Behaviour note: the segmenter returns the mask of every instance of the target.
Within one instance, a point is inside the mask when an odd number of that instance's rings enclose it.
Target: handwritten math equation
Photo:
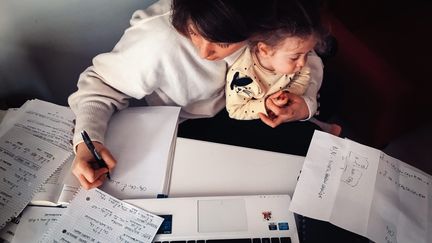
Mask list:
[[[49,233],[49,239],[60,240],[81,240],[89,242],[151,242],[163,219],[134,206],[117,199],[106,193],[98,189],[92,190],[80,190],[65,212],[65,216],[60,219],[58,225],[53,231]]]
[[[107,182],[110,183],[120,190],[121,192],[128,191],[143,192],[147,191],[147,187],[142,185],[138,185],[127,183],[122,182],[117,180],[112,179]]]
[[[423,174],[400,164],[397,160],[388,156],[383,153],[380,158],[381,163],[383,163],[378,172],[378,174],[388,182],[393,183],[396,187],[405,192],[420,199],[427,199],[428,188],[432,180]]]
[[[0,213],[0,224],[5,223],[11,217],[16,217],[30,201],[35,192],[54,171],[58,166],[62,164],[69,155],[59,148],[53,146],[25,131],[25,130],[14,127],[0,138]]]
[[[338,159],[341,157],[340,152],[340,148],[336,146],[331,146],[329,149],[329,151],[327,161],[327,166],[326,166],[323,180],[321,184],[321,186],[318,193],[318,198],[322,199],[326,192],[327,184],[332,172],[333,164],[337,163]]]

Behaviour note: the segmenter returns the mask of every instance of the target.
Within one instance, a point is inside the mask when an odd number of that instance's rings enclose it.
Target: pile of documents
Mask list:
[[[105,242],[112,242],[136,240],[150,243],[163,220],[159,217],[121,201],[130,198],[154,198],[161,194],[168,193],[179,112],[180,107],[151,107],[129,108],[115,114],[109,124],[105,144],[117,160],[117,166],[101,189],[81,190],[78,182],[70,171],[74,156],[71,141],[72,137],[74,113],[67,107],[39,100],[30,100],[18,109],[9,109],[3,118],[0,128],[0,177],[4,179],[0,183],[0,228],[5,228],[5,224],[22,214],[23,218],[22,226],[27,225],[25,230],[17,230],[12,242],[24,242],[33,241],[37,238],[43,241],[91,240]],[[67,208],[38,208],[33,205],[58,206],[67,206]]]
[[[34,100],[26,103],[19,109],[10,111],[6,114],[0,127],[0,177],[3,178],[0,182],[0,226],[4,226],[8,221],[17,216],[27,205],[32,199],[39,187],[64,163],[71,157],[73,153],[70,139],[72,135],[73,121],[73,112],[66,112],[68,108],[58,106],[45,102]]]

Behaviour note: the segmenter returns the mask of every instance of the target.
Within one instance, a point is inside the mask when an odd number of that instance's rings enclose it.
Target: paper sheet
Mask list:
[[[39,100],[31,100],[26,102],[23,106],[17,109],[12,109],[7,112],[1,124],[0,133],[0,175],[3,179],[0,183],[0,226],[12,217],[18,215],[30,201],[36,191],[54,172],[59,167],[73,154],[71,141],[74,113],[67,107]]]
[[[53,223],[58,221],[62,214],[66,209],[57,207],[40,207],[30,206],[24,210],[19,223],[15,232],[15,235],[12,240],[12,243],[21,243],[36,242],[40,239]]]
[[[12,220],[8,222],[4,228],[0,229],[0,242],[4,243],[8,243],[12,242],[13,237],[14,238],[16,230],[17,229],[20,217],[18,217],[20,216],[16,217]]]
[[[42,186],[38,188],[30,204],[36,205],[55,206],[62,205],[63,206],[67,205],[73,198],[74,195],[78,190],[80,186],[79,182],[76,178],[71,172],[71,168],[74,157],[71,155],[63,165],[58,168],[55,172]]]
[[[316,131],[311,142],[295,192],[289,210],[305,216],[331,222],[340,227],[364,236],[376,242],[432,242],[432,237],[432,195],[431,176],[401,161],[386,155],[381,151],[346,139],[342,139],[323,132]]]
[[[62,216],[44,236],[40,242],[144,242],[151,242],[162,222],[163,218],[147,212],[139,208],[121,201],[98,189],[86,190],[80,189],[76,196],[72,201]]]
[[[60,148],[55,146],[28,133],[21,129],[14,127],[0,138],[0,178],[2,178],[0,182],[0,227],[12,218],[17,216],[31,200],[37,188],[41,186],[47,178],[49,178],[60,165],[65,162],[70,155],[66,153]]]
[[[57,105],[55,104],[40,100],[31,100],[26,102],[23,106],[18,109],[8,111],[2,122],[0,132],[0,136],[13,127],[17,127],[25,130],[37,137],[63,149],[64,151],[72,154],[72,148],[71,139],[73,134],[72,131],[74,127],[73,120],[75,116],[69,107]]]
[[[171,171],[172,157],[172,151],[180,108],[178,107],[153,107],[134,108],[130,108],[122,111],[113,116],[109,124],[108,131],[106,135],[105,143],[117,161],[117,165],[111,174],[111,180],[107,180],[104,184],[101,189],[106,192],[120,199],[145,198],[154,198],[159,194],[167,193],[165,190],[169,177],[166,173]]]

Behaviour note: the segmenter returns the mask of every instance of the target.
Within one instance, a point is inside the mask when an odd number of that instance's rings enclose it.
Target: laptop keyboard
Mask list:
[[[291,241],[290,237],[283,237],[279,238],[254,238],[234,239],[221,239],[201,240],[197,240],[177,241],[156,241],[153,243],[291,243]]]

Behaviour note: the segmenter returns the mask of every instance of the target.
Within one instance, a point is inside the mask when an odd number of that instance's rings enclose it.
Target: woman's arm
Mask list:
[[[80,132],[85,129],[94,142],[98,144],[97,148],[106,162],[110,171],[115,165],[115,160],[110,154],[107,148],[103,146],[105,132],[112,115],[115,111],[128,107],[130,97],[140,99],[153,92],[158,85],[158,80],[147,78],[157,63],[157,51],[164,45],[159,39],[165,39],[172,31],[168,18],[169,14],[163,14],[156,18],[147,18],[137,15],[138,11],[133,17],[132,26],[126,30],[121,39],[111,52],[98,55],[93,60],[93,65],[85,70],[80,76],[77,84],[78,90],[69,96],[68,102],[76,117],[75,133],[73,139],[74,148],[76,155],[73,167],[73,172],[83,186],[88,189],[99,186],[105,179],[106,168],[94,169],[89,166],[92,159],[82,142]]]
[[[317,95],[322,83],[323,77],[323,64],[319,56],[315,52],[311,52],[308,57],[306,65],[310,71],[310,81],[305,93],[302,96],[307,106],[308,112],[308,116],[301,119],[309,119],[314,116],[317,110]]]
[[[104,82],[103,83],[103,78],[94,72],[94,67],[88,67],[80,76],[77,86],[78,86],[78,90],[69,96],[68,102],[76,117],[75,131],[73,139],[74,148],[78,143],[82,142],[82,138],[80,134],[82,130],[88,131],[90,137],[95,141],[102,143],[104,142],[104,135],[109,121],[112,115],[116,110],[120,110],[128,106],[128,100],[129,96],[115,89]]]

